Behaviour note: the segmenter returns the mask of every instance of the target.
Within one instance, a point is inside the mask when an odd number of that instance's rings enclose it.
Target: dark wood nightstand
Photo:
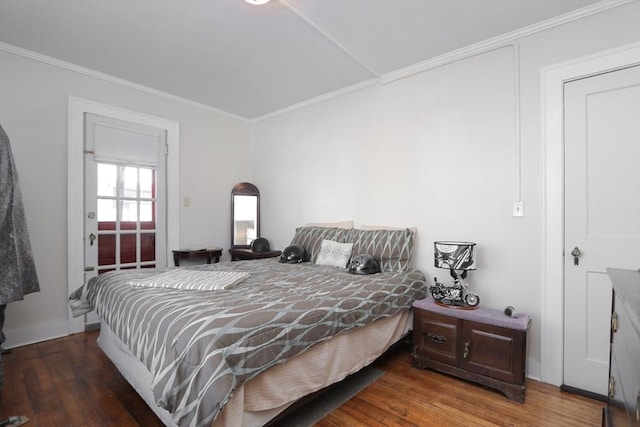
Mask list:
[[[515,317],[508,317],[502,311],[481,307],[473,310],[444,307],[428,298],[414,302],[413,355],[414,366],[421,368],[428,368],[481,384],[500,391],[510,399],[524,403],[525,391],[525,375],[527,334],[530,320],[527,314],[519,314]]]
[[[640,274],[638,270],[611,268],[606,268],[613,285],[613,299],[611,319],[611,337],[608,399],[603,416],[603,426],[610,427],[629,426],[640,427],[640,357],[640,293]]]
[[[250,249],[238,248],[230,248],[229,251],[232,261],[243,260],[251,260],[267,258],[278,257],[282,254],[280,250],[271,250],[267,251],[255,252]]]
[[[217,248],[195,249],[189,249],[173,250],[174,263],[176,267],[179,266],[179,260],[182,258],[187,258],[193,256],[206,256],[207,260],[207,264],[211,264],[213,260],[213,262],[218,264],[221,254],[222,256],[222,248],[215,247]]]

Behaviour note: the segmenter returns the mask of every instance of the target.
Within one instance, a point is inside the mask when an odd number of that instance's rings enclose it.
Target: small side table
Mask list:
[[[509,317],[498,310],[482,307],[472,310],[444,307],[435,303],[432,299],[427,298],[413,303],[414,313],[413,344],[413,364],[419,368],[428,368],[481,384],[500,391],[510,399],[523,403],[525,398],[526,348],[530,317],[521,313],[514,317]]]
[[[207,264],[211,264],[213,260],[213,263],[218,263],[222,254],[222,248],[217,247],[215,248],[211,248],[190,250],[190,249],[173,250],[174,263],[177,268],[179,265],[179,260],[182,258],[187,258],[193,256],[206,256],[207,260]]]
[[[235,248],[231,248],[229,251],[232,261],[243,260],[251,260],[267,258],[278,257],[282,254],[280,250],[273,250],[267,251],[255,252],[250,249]]]

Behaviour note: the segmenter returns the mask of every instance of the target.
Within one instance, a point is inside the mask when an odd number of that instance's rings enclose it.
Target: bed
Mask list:
[[[425,297],[427,288],[424,274],[410,267],[414,233],[410,230],[362,230],[325,227],[298,227],[292,242],[308,250],[309,262],[294,264],[280,263],[277,258],[182,267],[169,270],[124,270],[107,273],[92,279],[69,297],[75,316],[95,309],[101,320],[100,347],[165,424],[183,426],[221,426],[264,425],[301,398],[340,380],[369,364],[409,331],[412,323],[410,308],[414,301]],[[382,272],[374,275],[354,275],[341,268],[340,254],[335,257],[337,247],[343,250],[342,258],[358,254],[370,254],[379,259]],[[330,243],[334,257],[328,259],[322,255]]]

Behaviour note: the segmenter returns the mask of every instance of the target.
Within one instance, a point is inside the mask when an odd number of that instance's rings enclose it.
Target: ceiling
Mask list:
[[[506,34],[517,35],[519,30],[546,21],[550,26],[559,19],[594,8],[598,0],[274,0],[260,7],[240,0],[0,0],[0,43],[46,56],[85,71],[101,73],[135,85],[182,98],[249,121],[335,94],[383,81],[420,69],[421,65],[477,45],[499,39]]]

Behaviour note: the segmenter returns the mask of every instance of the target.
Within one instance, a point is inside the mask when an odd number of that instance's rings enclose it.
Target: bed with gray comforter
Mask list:
[[[100,317],[120,338],[153,375],[152,389],[158,405],[168,410],[179,426],[209,426],[232,395],[237,386],[273,366],[298,355],[317,343],[407,309],[417,299],[424,298],[426,289],[425,278],[420,271],[385,272],[375,275],[361,276],[350,274],[344,270],[312,263],[284,264],[274,259],[183,267],[175,270],[200,272],[194,276],[200,278],[209,271],[225,271],[248,274],[248,278],[226,289],[216,290],[185,290],[162,287],[140,286],[164,272],[155,270],[117,271],[106,273],[92,279],[69,297],[75,315],[95,309]]]

